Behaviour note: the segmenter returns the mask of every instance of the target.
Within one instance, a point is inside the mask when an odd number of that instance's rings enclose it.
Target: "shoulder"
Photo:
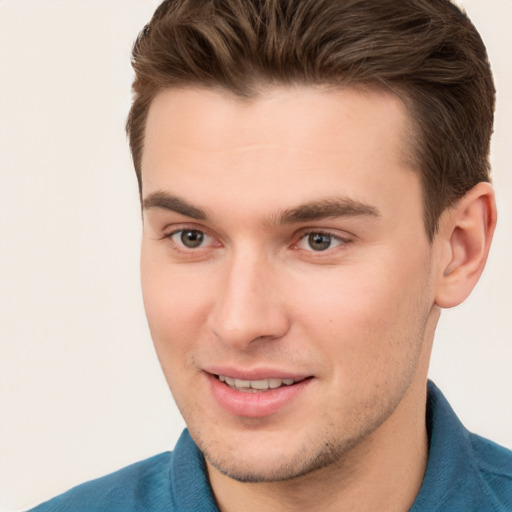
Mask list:
[[[512,452],[506,448],[472,433],[464,427],[441,392],[433,383],[429,381],[428,390],[426,418],[429,437],[429,456],[426,474],[422,486],[412,509],[415,512],[484,512],[497,512],[512,511]]]
[[[34,508],[29,512],[132,512],[149,511],[153,512],[168,511],[218,511],[208,478],[204,458],[186,428],[172,452],[165,452],[134,464],[101,478],[84,483],[57,497]]]
[[[472,449],[472,454],[475,467],[477,468],[486,491],[495,495],[497,501],[505,507],[503,510],[512,510],[512,451],[489,440],[474,434],[470,434],[469,439]]]
[[[108,512],[139,510],[143,507],[148,510],[164,510],[170,501],[169,474],[172,452],[165,452],[126,467],[113,473],[80,485],[61,495],[34,508],[30,512],[56,512],[60,511],[77,512],[110,511]]]

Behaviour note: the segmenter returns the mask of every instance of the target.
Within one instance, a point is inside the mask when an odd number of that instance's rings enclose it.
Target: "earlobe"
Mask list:
[[[483,270],[486,262],[497,218],[494,193],[493,187],[488,183],[483,182],[478,184],[459,200],[455,207],[448,209],[444,212],[439,235],[442,243],[443,262],[439,271],[436,299],[436,304],[443,308],[453,307],[464,301],[469,295],[478,281]]]

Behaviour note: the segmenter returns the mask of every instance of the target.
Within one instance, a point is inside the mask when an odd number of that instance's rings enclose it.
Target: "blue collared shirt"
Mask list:
[[[492,442],[470,433],[465,429],[438,388],[430,381],[428,387],[426,420],[429,437],[429,460],[424,482],[410,512],[512,512],[512,452]],[[214,512],[219,512],[206,473],[204,458],[186,429],[181,436],[173,452],[167,452],[132,465],[105,477],[83,484],[35,508],[30,512]]]

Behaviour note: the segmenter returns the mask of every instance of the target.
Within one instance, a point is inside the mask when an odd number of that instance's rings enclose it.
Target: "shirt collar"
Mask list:
[[[410,512],[461,511],[471,509],[465,507],[464,502],[474,510],[491,510],[487,491],[481,479],[474,457],[470,434],[464,427],[443,395],[433,382],[428,381],[426,422],[429,439],[429,458],[426,473],[419,493]]]

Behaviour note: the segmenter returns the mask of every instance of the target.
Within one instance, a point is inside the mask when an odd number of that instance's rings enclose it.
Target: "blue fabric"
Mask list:
[[[470,433],[464,428],[442,394],[434,384],[429,381],[426,418],[430,445],[429,460],[425,478],[411,512],[512,512],[512,452],[492,442]],[[56,498],[34,508],[31,512],[204,512],[214,512],[218,511],[208,480],[202,455],[186,429],[181,436],[173,452],[167,452],[127,467],[110,475],[81,485]]]
[[[410,512],[512,512],[512,452],[488,440],[467,431],[461,423],[440,391],[433,383],[429,381],[427,400],[427,428],[429,435],[429,459],[427,469],[422,486]]]

